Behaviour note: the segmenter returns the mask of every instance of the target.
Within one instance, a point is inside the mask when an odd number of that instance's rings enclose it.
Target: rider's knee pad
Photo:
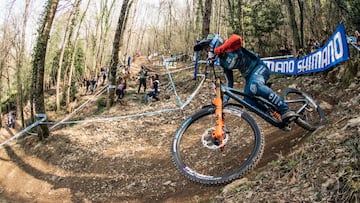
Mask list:
[[[249,89],[251,94],[256,95],[260,94],[259,93],[259,89],[264,85],[264,81],[258,80],[254,80],[256,81],[251,81],[250,85],[250,89]]]

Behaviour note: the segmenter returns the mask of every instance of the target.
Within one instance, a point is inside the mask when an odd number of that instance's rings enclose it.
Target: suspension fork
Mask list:
[[[216,81],[215,85],[216,91],[216,97],[212,100],[212,104],[216,107],[215,111],[215,115],[216,123],[215,129],[212,133],[212,137],[214,141],[215,140],[219,141],[219,146],[222,147],[222,141],[223,141],[225,136],[224,127],[223,113],[222,98],[220,84],[220,78],[217,78]]]

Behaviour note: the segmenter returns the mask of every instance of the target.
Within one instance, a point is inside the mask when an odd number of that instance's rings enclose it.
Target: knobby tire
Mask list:
[[[184,176],[193,181],[199,183],[209,185],[225,184],[241,177],[253,169],[260,159],[264,150],[264,137],[260,128],[251,116],[234,105],[226,105],[223,110],[226,131],[229,132],[228,141],[223,149],[209,149],[202,143],[203,137],[211,133],[212,129],[215,125],[215,117],[214,119],[215,106],[210,106],[206,107],[187,118],[180,126],[177,130],[174,137],[171,148],[172,159],[176,167]]]
[[[309,131],[314,131],[320,127],[321,126],[325,125],[326,120],[325,117],[323,110],[321,108],[312,97],[305,93],[299,90],[291,88],[288,88],[284,91],[283,96],[285,100],[298,99],[302,99],[307,101],[307,103],[306,108],[302,109],[298,108],[300,107],[295,105],[299,103],[288,103],[288,104],[292,110],[299,114],[299,117],[295,120],[294,120],[296,124]]]

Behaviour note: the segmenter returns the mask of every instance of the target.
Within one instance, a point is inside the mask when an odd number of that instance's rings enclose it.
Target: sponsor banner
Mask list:
[[[349,59],[349,54],[346,35],[344,25],[340,24],[334,33],[324,46],[313,52],[308,55],[304,56],[300,58],[292,58],[277,60],[263,60],[271,71],[273,73],[292,75],[297,75],[315,72],[320,72],[332,67],[340,63]]]

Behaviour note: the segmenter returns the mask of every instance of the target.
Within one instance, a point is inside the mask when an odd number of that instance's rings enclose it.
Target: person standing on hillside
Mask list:
[[[143,86],[144,88],[144,92],[146,92],[146,86],[147,72],[144,66],[141,66],[141,69],[138,75],[139,75],[138,78],[139,76],[139,81],[138,92],[137,92],[139,95],[141,87]]]
[[[131,57],[129,56],[128,55],[127,63],[127,67],[126,74],[129,74],[130,72],[131,61]]]
[[[127,84],[125,79],[121,79],[121,83],[117,86],[116,90],[116,94],[117,96],[116,101],[120,101],[125,95],[125,91],[127,87]]]
[[[358,30],[355,31],[356,44],[360,46],[360,34]]]
[[[97,87],[97,80],[94,78],[92,78],[90,82],[91,84],[91,88],[90,92],[92,95]]]
[[[91,84],[89,79],[85,78],[84,78],[83,82],[84,84],[84,88],[85,86],[83,95],[86,95],[88,91]]]
[[[8,111],[8,115],[7,119],[8,123],[8,127],[11,128],[15,129],[16,112],[17,111],[10,111],[9,113]]]
[[[147,95],[146,93],[145,104],[148,104],[149,102],[149,98],[151,97],[155,99],[157,101],[159,101],[159,98],[157,97],[159,93],[159,87],[160,81],[159,83],[159,78],[158,74],[154,74],[156,75],[152,75],[150,79],[151,89],[149,93]]]
[[[102,67],[100,71],[101,72],[102,80],[101,86],[104,86],[106,78],[106,74],[107,74],[106,68]]]

